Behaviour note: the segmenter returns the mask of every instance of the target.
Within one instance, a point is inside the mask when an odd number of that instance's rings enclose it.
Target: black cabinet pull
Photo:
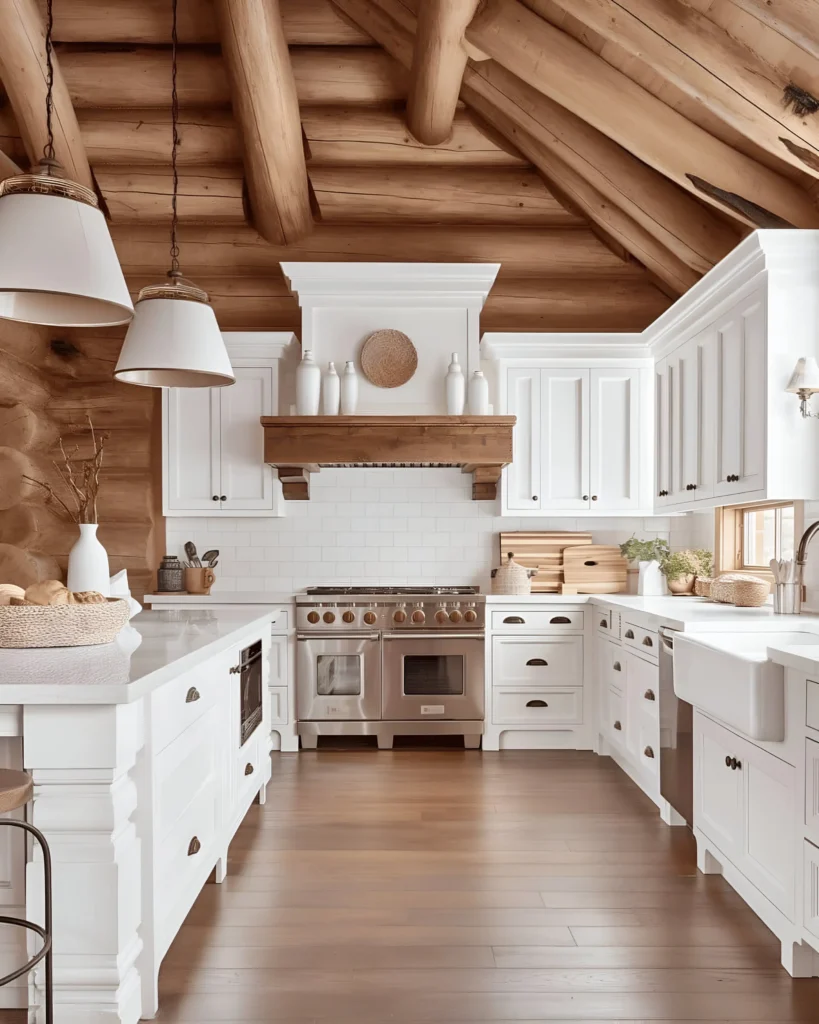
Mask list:
[[[219,501],[219,496],[217,495],[213,495],[212,497],[212,501],[216,502]]]
[[[589,499],[589,495],[583,495],[582,498],[583,501],[588,501]]]
[[[614,671],[619,672],[623,671],[622,670],[621,664],[619,661],[615,661],[612,666]]]
[[[600,628],[607,629],[609,628],[607,619],[604,618],[600,620],[599,625]]]
[[[627,629],[624,635],[626,639],[634,639],[635,637],[633,630],[629,629]]]
[[[650,759],[654,759],[655,755],[653,750],[651,746],[646,746],[644,750],[644,756]]]
[[[649,647],[653,647],[653,641],[651,637],[645,636],[642,641],[642,645]]]
[[[596,495],[592,495],[591,499],[592,501],[596,501],[598,500],[598,496]]]
[[[533,495],[531,500],[536,502],[537,500],[538,502],[538,497],[537,495]]]
[[[564,616],[555,616],[550,619],[550,624],[571,624],[571,618]]]
[[[540,699],[534,699],[526,702],[526,707],[539,708],[548,707],[548,703]]]
[[[725,763],[726,767],[730,768],[731,766],[732,760],[730,756],[731,755],[726,755],[725,759]]]
[[[725,761],[726,767],[728,767],[732,770],[741,770],[743,764],[739,760],[734,757],[726,756]]]
[[[620,731],[622,730],[622,726],[620,721],[616,720],[614,723],[614,729]]]
[[[525,620],[519,616],[506,616],[503,621],[504,624],[525,624]]]
[[[185,700],[186,703],[190,703],[194,702],[199,701],[201,696],[199,692],[195,687],[191,687],[187,692]]]
[[[542,667],[546,667],[548,664],[544,659],[538,658],[531,658],[526,663],[527,666]]]
[[[644,694],[644,699],[651,701],[656,701],[656,695],[652,689],[647,689]]]
[[[227,499],[226,495],[221,495],[220,500],[224,502],[224,501],[228,500]]]

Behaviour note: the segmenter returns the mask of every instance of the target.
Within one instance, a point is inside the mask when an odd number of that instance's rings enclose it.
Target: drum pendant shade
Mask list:
[[[73,182],[39,175],[19,175],[0,182],[0,318],[53,327],[107,327],[128,323],[133,315],[133,306],[106,222],[93,192]]]

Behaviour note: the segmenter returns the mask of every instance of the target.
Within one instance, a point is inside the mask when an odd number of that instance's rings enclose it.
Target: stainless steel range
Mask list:
[[[483,730],[485,598],[474,587],[315,587],[297,597],[297,709],[302,747],[316,747],[319,735],[376,735],[380,748],[390,748],[396,735],[463,734],[466,747],[478,747]]]

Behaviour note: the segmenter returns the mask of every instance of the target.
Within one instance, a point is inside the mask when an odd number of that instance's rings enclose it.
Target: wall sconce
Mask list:
[[[803,418],[815,416],[819,419],[819,414],[812,414],[808,408],[808,401],[814,393],[819,392],[819,365],[814,357],[800,357],[798,361],[786,388],[786,392],[797,394],[800,399],[800,407]]]

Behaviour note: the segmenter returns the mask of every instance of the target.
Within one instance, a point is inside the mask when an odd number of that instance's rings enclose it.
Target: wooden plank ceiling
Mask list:
[[[500,260],[503,268],[482,317],[487,330],[640,330],[756,226],[819,228],[819,5],[799,0],[574,0],[180,0],[180,204],[182,269],[209,291],[224,329],[297,329],[300,315],[280,273],[279,260]],[[91,173],[106,207],[129,284],[134,292],[166,271],[170,206],[170,0],[55,0],[57,157],[81,179]],[[0,8],[0,176],[38,160],[43,142],[42,0],[10,0]]]

